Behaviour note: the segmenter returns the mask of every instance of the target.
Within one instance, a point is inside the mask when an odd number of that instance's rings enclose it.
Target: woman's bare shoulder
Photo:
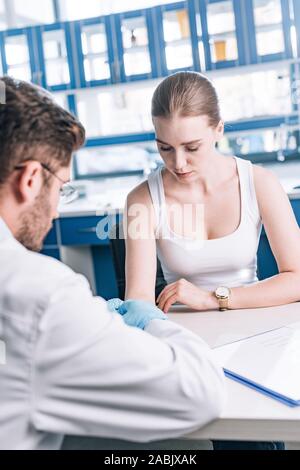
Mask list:
[[[147,204],[151,204],[151,198],[147,181],[144,181],[137,186],[128,194],[127,199],[127,204],[135,204],[140,203]]]
[[[253,165],[253,173],[255,189],[258,203],[261,211],[265,213],[264,209],[269,210],[274,209],[275,206],[280,207],[282,201],[287,201],[287,196],[278,178],[275,173],[268,169],[257,165]]]
[[[277,187],[280,186],[279,180],[275,173],[269,169],[261,166],[259,165],[253,165],[253,171],[254,181],[256,189],[264,192],[277,186]]]

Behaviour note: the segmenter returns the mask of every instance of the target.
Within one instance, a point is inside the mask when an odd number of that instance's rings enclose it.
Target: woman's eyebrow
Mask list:
[[[188,145],[202,142],[202,139],[198,139],[188,142],[183,143],[180,145]],[[157,138],[155,140],[159,143],[167,145],[171,145]]]
[[[180,145],[188,145],[202,142],[202,139],[198,139],[188,142],[183,143]]]
[[[169,145],[169,144],[157,138],[155,140],[159,143],[167,145]]]

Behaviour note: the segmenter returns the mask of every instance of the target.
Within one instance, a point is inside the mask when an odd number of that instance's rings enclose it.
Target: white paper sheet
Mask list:
[[[214,349],[214,353],[216,358],[221,365],[225,369],[260,386],[270,390],[276,394],[280,394],[289,399],[296,401],[300,401],[300,322],[296,322],[283,327],[223,346]]]

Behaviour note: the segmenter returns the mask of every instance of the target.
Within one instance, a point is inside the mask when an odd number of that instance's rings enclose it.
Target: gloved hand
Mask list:
[[[127,300],[122,303],[117,309],[118,313],[122,315],[124,320],[127,325],[143,329],[147,326],[150,321],[154,319],[159,319],[164,320],[168,317],[158,308],[149,302],[136,300]]]
[[[107,301],[107,306],[109,310],[109,311],[114,312],[118,312],[118,308],[122,305],[123,301],[121,299],[117,298],[113,298]]]

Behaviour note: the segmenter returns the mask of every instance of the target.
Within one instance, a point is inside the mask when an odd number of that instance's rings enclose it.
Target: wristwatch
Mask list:
[[[219,286],[215,291],[215,295],[219,302],[219,310],[222,311],[228,310],[228,303],[231,292],[231,290],[227,287],[223,286]]]

